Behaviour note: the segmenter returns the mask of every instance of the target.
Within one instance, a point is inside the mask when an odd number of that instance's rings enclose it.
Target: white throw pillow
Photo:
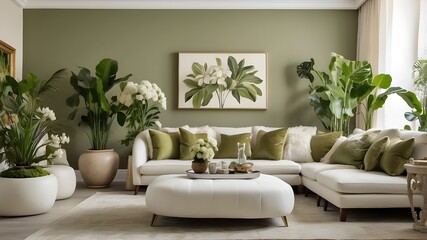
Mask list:
[[[311,153],[310,141],[312,136],[316,135],[317,128],[315,127],[297,126],[299,127],[292,127],[288,128],[286,141],[284,150],[284,154],[283,158],[289,160],[297,162],[313,162],[312,158]]]
[[[330,163],[330,159],[332,155],[338,148],[343,142],[347,140],[347,137],[343,136],[339,137],[341,138],[338,138],[333,146],[326,155],[322,158],[321,158],[320,162],[326,163]]]
[[[189,131],[194,134],[201,133],[206,133],[210,139],[211,138],[217,140],[217,136],[215,131],[210,127],[207,125],[199,127],[191,127],[185,128],[186,126],[183,127],[184,129]]]

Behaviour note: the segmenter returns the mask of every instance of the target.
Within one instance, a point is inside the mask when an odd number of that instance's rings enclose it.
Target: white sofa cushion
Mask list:
[[[284,154],[283,158],[297,162],[313,162],[312,158],[311,153],[310,141],[312,136],[316,135],[317,127],[296,126],[298,127],[292,127],[288,128],[287,136],[285,145],[284,150]]]
[[[383,172],[371,171],[367,171],[356,169],[340,169],[338,170],[328,170],[318,173],[316,179],[318,183],[340,193],[364,193],[368,194],[373,193],[398,194],[407,194],[407,184],[406,177],[402,176],[390,176]]]
[[[301,166],[301,174],[306,177],[313,180],[316,180],[318,174],[323,171],[337,169],[356,169],[355,167],[350,165],[336,164],[329,164],[317,162],[313,162],[309,163],[302,163]]]
[[[144,175],[153,175],[174,174],[182,174],[184,173],[191,168],[192,161],[190,160],[176,160],[170,159],[172,160],[152,160],[148,161],[144,164],[139,167],[139,172]]]
[[[299,174],[301,171],[301,165],[289,160],[248,160],[248,162],[250,162],[254,164],[253,168],[265,174]]]

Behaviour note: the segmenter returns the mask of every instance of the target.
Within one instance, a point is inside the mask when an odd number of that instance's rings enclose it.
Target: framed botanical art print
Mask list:
[[[3,78],[7,75],[15,76],[15,49],[6,43],[0,40],[0,80],[5,79]]]
[[[179,109],[267,109],[267,53],[179,53],[178,82],[179,93],[178,106]]]

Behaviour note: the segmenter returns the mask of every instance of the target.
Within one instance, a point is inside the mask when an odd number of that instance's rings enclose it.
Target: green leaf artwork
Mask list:
[[[252,102],[256,102],[258,97],[262,96],[263,92],[259,86],[264,80],[255,75],[258,72],[253,65],[245,65],[245,58],[241,59],[239,62],[232,56],[228,56],[226,64],[220,58],[216,58],[216,65],[209,65],[206,63],[193,62],[191,69],[192,73],[187,75],[183,82],[189,89],[185,94],[185,102],[192,101],[193,108],[199,108],[207,106],[213,98],[218,98],[218,106],[221,110],[224,107],[230,94],[240,105],[242,97],[251,100]]]

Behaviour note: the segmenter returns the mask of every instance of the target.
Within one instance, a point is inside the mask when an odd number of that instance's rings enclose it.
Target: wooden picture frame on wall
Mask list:
[[[15,55],[16,49],[11,46],[3,41],[0,40],[0,78],[4,78],[5,75],[11,75],[9,76],[15,77]]]
[[[230,53],[224,52],[214,53],[198,52],[196,53],[179,53],[178,80],[178,109],[256,109],[263,110],[267,109],[267,53],[263,52],[237,53]]]

